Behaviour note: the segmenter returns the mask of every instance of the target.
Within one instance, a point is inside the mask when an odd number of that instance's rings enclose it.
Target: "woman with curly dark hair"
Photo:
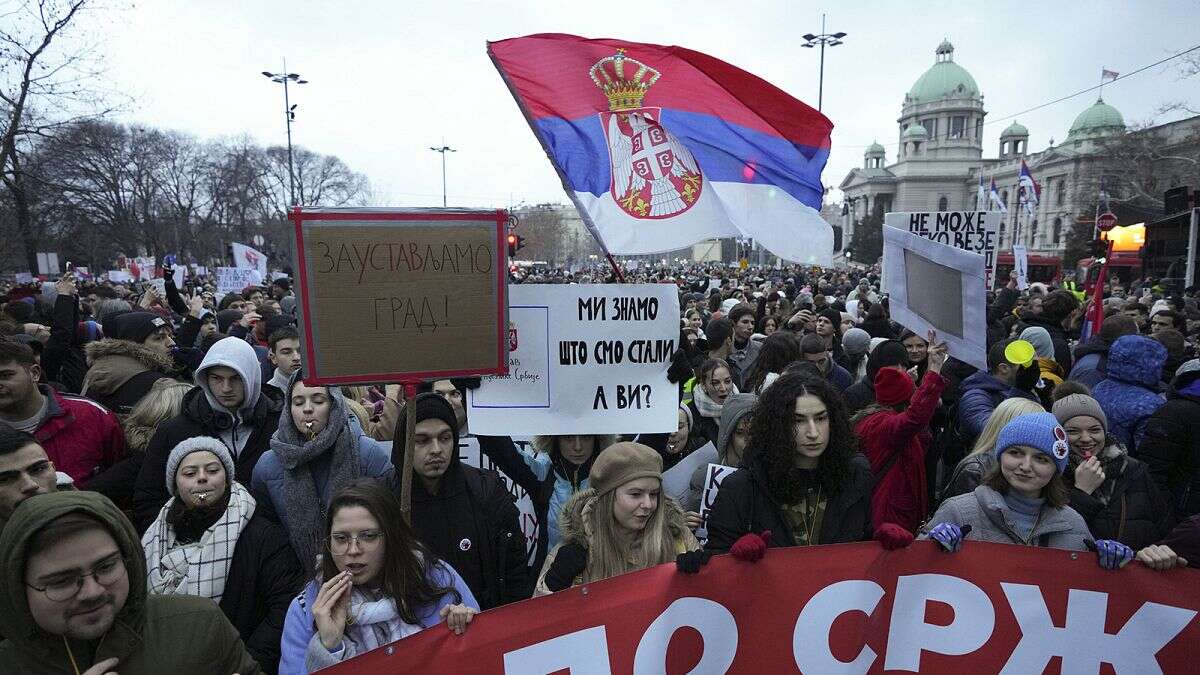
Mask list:
[[[791,371],[776,379],[760,396],[751,421],[748,454],[741,469],[725,478],[707,522],[708,541],[705,548],[755,560],[768,545],[783,546],[826,544],[860,541],[871,537],[870,506],[872,479],[869,463],[856,449],[856,441],[841,397],[827,381]]]

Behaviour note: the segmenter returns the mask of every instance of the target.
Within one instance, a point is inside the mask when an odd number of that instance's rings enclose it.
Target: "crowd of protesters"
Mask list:
[[[675,432],[651,435],[544,434],[526,445],[504,436],[476,436],[481,451],[502,474],[462,463],[458,444],[470,431],[464,400],[471,380],[430,382],[413,402],[412,430],[400,387],[325,387],[306,384],[289,280],[222,295],[201,282],[177,289],[168,277],[161,297],[150,284],[83,283],[69,274],[50,285],[3,287],[0,344],[0,673],[309,673],[434,626],[462,635],[479,611],[672,561],[682,573],[701,573],[712,553],[754,562],[772,547],[875,541],[890,551],[927,537],[951,554],[969,540],[1094,552],[1098,565],[1115,571],[1135,560],[1155,569],[1200,565],[1200,434],[1190,424],[1200,417],[1200,310],[1194,289],[1172,293],[1150,280],[1112,281],[1102,290],[1104,321],[1081,340],[1081,323],[1090,298],[1050,283],[1019,291],[1013,278],[988,295],[986,370],[952,358],[935,332],[919,334],[893,322],[875,269],[833,270],[798,266],[733,270],[709,264],[628,270],[626,281],[676,284],[680,295],[680,346],[667,373],[682,394]],[[662,473],[711,443],[716,462],[738,468],[726,478],[705,521],[700,516],[702,469],[679,500],[663,492]],[[542,270],[524,283],[612,282],[603,271]],[[512,495],[527,492],[540,527],[528,542]],[[405,439],[412,433],[412,456],[404,462]]]

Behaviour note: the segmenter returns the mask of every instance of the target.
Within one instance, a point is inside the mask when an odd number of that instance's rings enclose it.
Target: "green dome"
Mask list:
[[[912,139],[923,140],[928,137],[928,133],[925,127],[920,124],[913,124],[901,134],[903,139]]]
[[[1022,125],[1014,121],[1013,123],[1002,132],[1000,137],[1003,138],[1014,136],[1028,136],[1029,134],[1028,129]]]
[[[1122,114],[1099,98],[1096,103],[1078,115],[1069,130],[1068,141],[1119,134],[1125,132],[1125,125]]]
[[[920,77],[908,92],[907,97],[915,102],[928,102],[948,98],[979,97],[979,89],[975,80],[966,70],[953,61],[953,46],[947,41],[943,41],[935,52],[935,64]]]
[[[876,141],[875,141],[869,146],[868,146],[864,154],[866,155],[879,154],[884,154],[886,149]]]

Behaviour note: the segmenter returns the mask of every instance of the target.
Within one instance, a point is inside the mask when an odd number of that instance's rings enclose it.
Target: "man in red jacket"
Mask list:
[[[115,415],[99,404],[85,398],[61,394],[47,386],[37,384],[40,372],[32,351],[27,345],[6,339],[0,339],[0,422],[33,435],[58,470],[69,475],[80,489],[87,489],[89,481],[123,458],[126,454],[123,432]]]
[[[889,532],[900,538],[910,539],[927,515],[928,503],[925,466],[925,454],[933,441],[928,428],[948,381],[939,373],[947,358],[947,346],[937,342],[935,333],[931,330],[928,337],[928,369],[915,393],[912,378],[905,372],[891,368],[880,369],[875,379],[876,404],[859,411],[852,422],[860,442],[860,449],[870,462],[875,484],[871,505],[872,525],[877,534],[876,538],[887,537]],[[898,532],[897,526],[907,532]]]

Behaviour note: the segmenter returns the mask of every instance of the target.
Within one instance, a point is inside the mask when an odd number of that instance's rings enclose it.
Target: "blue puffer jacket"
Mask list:
[[[1108,377],[1093,388],[1092,395],[1100,404],[1108,419],[1109,433],[1132,451],[1140,444],[1149,418],[1166,401],[1157,391],[1161,371],[1168,355],[1165,347],[1157,341],[1138,335],[1127,335],[1118,338],[1110,349],[1107,369]]]
[[[961,385],[962,393],[958,403],[958,427],[963,437],[971,441],[978,437],[984,428],[991,414],[1000,403],[1009,398],[1021,397],[1037,402],[1035,395],[1004,383],[986,371],[979,371],[966,378]]]

